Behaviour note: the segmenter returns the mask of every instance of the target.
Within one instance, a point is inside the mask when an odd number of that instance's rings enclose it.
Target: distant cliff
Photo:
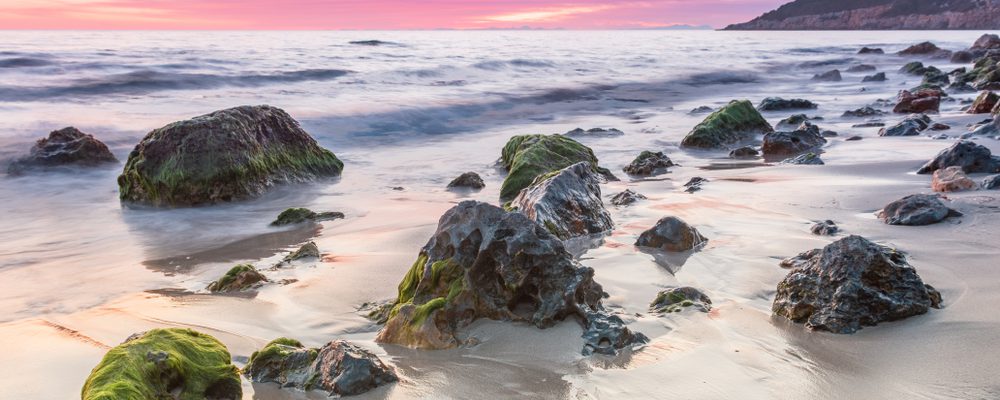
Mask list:
[[[1000,0],[795,0],[748,22],[727,26],[725,30],[926,30],[965,29],[988,30],[1000,29]]]

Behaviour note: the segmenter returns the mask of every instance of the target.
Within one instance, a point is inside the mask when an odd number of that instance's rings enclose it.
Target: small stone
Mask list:
[[[632,204],[647,197],[641,194],[634,192],[630,189],[626,189],[626,190],[617,194],[612,197],[611,202],[613,205],[620,206],[624,206]]]
[[[628,174],[635,176],[650,176],[665,173],[668,167],[676,166],[671,159],[662,152],[657,152],[643,151],[639,156],[622,170]]]
[[[865,117],[880,116],[886,113],[882,111],[869,106],[866,106],[861,108],[854,110],[844,112],[842,116],[845,117]]]
[[[693,193],[701,190],[703,184],[708,182],[708,179],[700,177],[692,177],[688,182],[683,185],[686,189],[685,188],[685,192],[689,193]]]
[[[787,159],[781,162],[783,164],[808,165],[823,165],[825,164],[818,154],[814,153],[806,153],[793,158]]]
[[[835,234],[839,231],[839,227],[831,220],[826,220],[815,223],[811,228],[811,232],[815,235],[824,236],[830,236]]]
[[[485,184],[482,178],[476,172],[466,172],[457,177],[450,182],[447,187],[450,188],[461,188],[477,190],[484,188]]]
[[[751,158],[759,156],[759,152],[754,147],[750,146],[745,146],[732,150],[729,154],[729,158]]]
[[[694,249],[709,241],[699,233],[696,229],[677,217],[669,216],[660,219],[654,227],[642,233],[634,245],[641,247],[654,248],[670,252],[681,252]]]

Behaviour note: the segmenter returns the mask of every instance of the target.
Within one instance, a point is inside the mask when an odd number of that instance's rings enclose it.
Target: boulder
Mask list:
[[[926,194],[916,194],[907,196],[886,205],[877,215],[883,222],[889,225],[919,226],[928,225],[940,222],[949,217],[962,215],[962,214],[945,206],[938,196]]]
[[[213,293],[217,293],[236,292],[257,287],[268,281],[266,277],[249,264],[241,264],[233,267],[222,277],[208,285],[207,289]]]
[[[661,174],[667,172],[667,168],[675,165],[668,156],[661,152],[643,151],[627,166],[622,170],[628,174],[635,176],[651,176]]]
[[[512,137],[504,147],[502,151],[501,162],[508,174],[501,186],[500,197],[502,201],[508,201],[514,198],[523,189],[528,186],[539,176],[561,170],[579,162],[589,162],[592,168],[605,179],[612,180],[617,180],[609,170],[599,167],[597,158],[590,148],[564,135],[521,135]]]
[[[1000,96],[991,91],[983,91],[976,99],[966,113],[971,114],[977,114],[990,113],[998,106],[998,102],[1000,102]]]
[[[130,336],[125,342],[109,350],[84,383],[81,395],[82,400],[133,399],[218,399],[235,400],[242,399],[242,388],[238,369],[231,362],[231,356],[226,347],[212,336],[188,329],[171,328],[152,330]]]
[[[844,112],[842,116],[845,117],[867,117],[880,116],[886,114],[882,111],[868,106],[866,106],[861,108]]]
[[[650,311],[662,314],[680,312],[688,308],[708,313],[711,309],[712,302],[709,297],[699,290],[692,287],[675,287],[659,292],[657,296],[650,305]]]
[[[1000,189],[1000,175],[993,175],[984,179],[982,183],[982,188],[988,190]]]
[[[778,97],[767,97],[757,107],[758,110],[763,111],[778,111],[800,109],[814,109],[819,108],[817,104],[805,99],[785,99]]]
[[[915,92],[904,90],[900,91],[897,97],[897,103],[892,112],[899,113],[915,113],[938,112],[943,94],[940,90],[932,89],[922,89]]]
[[[695,249],[705,244],[708,240],[699,233],[696,229],[677,217],[669,216],[660,219],[654,227],[642,233],[635,244],[636,246],[657,249],[670,252],[681,252]]]
[[[952,55],[950,51],[942,49],[930,42],[923,42],[912,46],[911,46],[897,53],[900,55],[913,55],[928,56],[936,58],[948,58]]]
[[[961,166],[952,166],[943,169],[939,169],[933,173],[931,186],[933,191],[938,192],[955,192],[976,189],[978,186],[975,181],[967,177]]]
[[[584,325],[586,346],[584,353],[597,348],[610,352],[646,343],[645,336],[630,331],[607,314],[600,300],[608,295],[593,279],[594,270],[580,265],[565,248],[562,242],[543,227],[520,213],[506,211],[496,206],[474,201],[464,201],[442,215],[433,237],[421,250],[415,262],[398,287],[398,296],[391,307],[386,324],[378,334],[375,341],[419,348],[440,349],[459,345],[458,331],[479,318],[527,323],[540,328],[547,328],[568,317],[575,317]],[[606,348],[602,343],[615,343],[618,347]]]
[[[984,146],[980,145],[968,140],[962,140],[945,149],[940,152],[917,171],[918,174],[928,174],[938,170],[953,166],[960,166],[965,173],[995,173],[1000,172],[1000,157],[992,156],[990,150]]]
[[[949,75],[935,67],[928,67],[924,74],[923,74],[921,86],[923,88],[929,88],[934,87],[939,88],[950,83]]]
[[[821,135],[818,127],[808,122],[803,122],[796,131],[788,132],[772,132],[764,135],[762,147],[762,151],[765,156],[785,156],[794,155],[813,150],[827,143],[827,140]]]
[[[598,177],[589,163],[581,162],[556,172],[541,176],[530,186],[522,190],[510,204],[510,208],[516,210],[547,229],[558,238],[563,239],[607,232],[614,228],[614,224],[609,213],[602,203]]]
[[[750,158],[757,157],[760,153],[752,146],[745,146],[732,150],[729,154],[729,158]]]
[[[812,80],[817,81],[822,81],[835,82],[842,81],[842,76],[840,71],[836,69],[822,73],[813,76]]]
[[[817,153],[810,152],[808,153],[802,154],[793,158],[786,159],[781,162],[782,164],[805,165],[826,165]]]
[[[880,129],[879,136],[914,136],[918,135],[924,130],[928,128],[931,121],[930,117],[924,114],[911,114],[906,117],[900,122],[890,127],[886,128]]]
[[[632,204],[638,201],[643,199],[647,199],[647,197],[641,194],[634,192],[630,189],[626,189],[626,190],[615,195],[611,198],[611,203],[616,206],[624,206]]]
[[[942,296],[932,287],[923,283],[913,267],[908,264],[904,255],[896,250],[873,243],[860,236],[852,235],[832,243],[821,250],[811,252],[808,260],[792,270],[778,285],[772,308],[773,313],[797,323],[805,323],[806,328],[841,334],[853,333],[865,326],[873,326],[881,322],[898,320],[925,313],[931,308],[940,308]]]
[[[812,120],[822,120],[822,117],[810,117],[805,114],[795,114],[779,121],[776,125],[776,127],[790,127],[794,128],[797,127],[803,123]]]
[[[984,34],[974,42],[970,49],[971,50],[981,50],[1000,49],[1000,37],[996,34]]]
[[[132,151],[118,180],[121,200],[158,206],[189,206],[255,198],[277,183],[303,182],[325,177],[340,176],[344,164],[331,152],[322,148],[283,110],[268,106],[243,106],[217,112],[170,124],[149,133]]]
[[[476,172],[466,172],[452,180],[447,186],[450,189],[457,189],[455,188],[478,190],[484,188],[485,184],[482,178]]]
[[[880,48],[876,48],[864,47],[863,48],[859,50],[857,54],[884,54],[884,50]]]
[[[975,62],[972,69],[955,77],[956,84],[967,84],[978,90],[1000,90],[1000,49],[985,50],[985,54]]]
[[[830,236],[835,234],[839,232],[839,228],[834,221],[830,220],[826,220],[815,223],[810,229],[812,234],[822,236]]]
[[[953,53],[949,61],[954,64],[965,64],[970,63],[974,61],[976,57],[974,53],[969,51],[961,50]]]
[[[50,133],[46,138],[39,139],[29,151],[29,155],[14,161],[8,166],[8,175],[20,175],[34,169],[45,169],[55,167],[94,167],[118,163],[117,159],[110,151],[106,145],[89,134],[84,133],[72,127],[67,127]]]
[[[877,69],[875,66],[866,64],[860,64],[849,67],[846,71],[847,72],[865,72],[874,71]]]
[[[315,212],[306,208],[288,208],[278,215],[278,217],[269,225],[276,226],[281,226],[304,223],[305,222],[317,222],[345,218],[344,214],[340,212]]]
[[[869,75],[862,78],[862,82],[883,82],[887,80],[886,74],[883,72],[879,72],[872,75]]]
[[[584,131],[582,128],[577,128],[565,133],[564,135],[572,137],[610,137],[623,136],[624,132],[615,128],[603,129],[605,128],[592,128]]]
[[[344,340],[331,341],[321,348],[306,348],[299,340],[280,338],[270,342],[260,350],[253,353],[242,373],[251,381],[258,383],[275,383],[284,388],[293,388],[301,390],[321,390],[332,396],[346,396],[357,395],[383,385],[398,381],[396,373],[371,352]]]
[[[774,131],[770,125],[752,105],[748,100],[739,101],[735,100],[724,107],[712,113],[693,129],[681,142],[681,146],[689,148],[716,149],[726,148],[744,141],[753,140],[757,135]]]

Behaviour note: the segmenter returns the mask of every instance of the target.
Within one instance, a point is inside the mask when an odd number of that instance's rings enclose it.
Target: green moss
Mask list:
[[[922,62],[916,61],[905,64],[899,71],[910,74],[919,75],[923,74],[927,70],[924,66]]]
[[[273,226],[279,226],[302,223],[309,221],[321,221],[342,218],[344,218],[344,214],[339,212],[324,212],[318,213],[306,208],[288,208],[280,213],[276,219],[270,224]]]
[[[508,201],[513,198],[523,189],[528,186],[540,176],[561,170],[574,164],[585,161],[591,163],[596,172],[607,175],[608,171],[598,167],[598,160],[591,149],[568,137],[561,135],[522,135],[512,137],[502,149],[501,162],[508,171],[508,175],[501,186],[500,196],[502,201]]]
[[[685,147],[702,148],[718,148],[738,143],[752,138],[754,134],[771,132],[773,129],[748,100],[733,100],[727,105],[708,116],[699,124],[682,140],[681,145]]]
[[[230,355],[223,344],[211,336],[188,329],[172,328],[168,329],[155,329],[110,350],[93,370],[84,385],[81,396],[83,400],[162,400],[170,399],[187,400],[204,399],[208,397],[238,399],[243,394],[237,368],[231,364]]]
[[[415,313],[410,323],[415,326],[421,324],[433,312],[446,306],[465,289],[463,267],[451,259],[439,260],[431,263],[429,267],[429,274],[425,277],[424,273],[428,258],[422,252],[398,287],[398,297],[388,315],[390,320],[398,314],[400,308],[408,304],[413,304],[416,308]]]
[[[208,288],[211,292],[216,292],[234,289],[244,289],[242,288],[232,288],[230,287],[236,280],[241,273],[251,272],[254,274],[259,275],[260,281],[266,280],[251,264],[239,264],[227,271],[225,275],[209,285]]]

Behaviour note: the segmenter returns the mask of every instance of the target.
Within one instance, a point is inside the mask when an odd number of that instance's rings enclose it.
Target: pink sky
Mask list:
[[[499,0],[487,1],[451,0],[215,0],[0,0],[0,29],[288,29],[293,30],[316,29],[437,29],[441,28],[476,29],[521,27],[583,29],[648,28],[680,24],[723,26],[729,23],[744,21],[776,7],[788,0],[647,0],[643,1],[545,0]]]

